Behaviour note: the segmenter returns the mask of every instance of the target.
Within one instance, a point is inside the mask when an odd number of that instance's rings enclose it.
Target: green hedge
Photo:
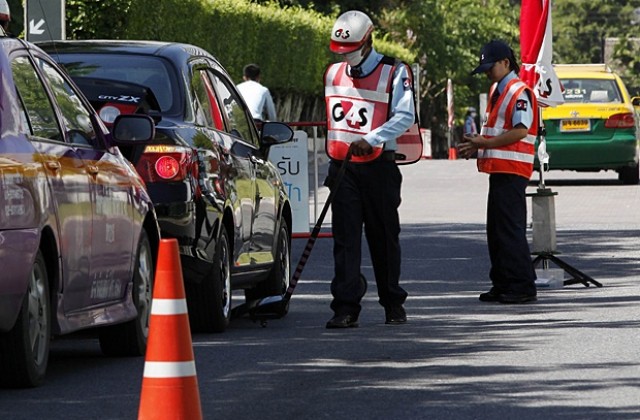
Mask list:
[[[325,16],[311,10],[293,7],[283,9],[274,4],[263,6],[243,0],[134,0],[126,16],[128,21],[121,38],[136,39],[147,39],[185,42],[197,45],[207,50],[217,57],[236,82],[240,82],[243,65],[255,62],[261,66],[263,83],[279,93],[317,94],[322,92],[322,75],[328,63],[337,59],[328,49],[329,38],[334,18]],[[413,61],[415,55],[398,45],[377,39],[376,48],[381,52],[395,56],[409,62]]]

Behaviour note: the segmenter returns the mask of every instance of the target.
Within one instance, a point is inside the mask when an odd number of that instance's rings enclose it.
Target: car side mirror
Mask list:
[[[637,96],[632,98],[632,104],[637,107],[640,107],[640,96]]]
[[[144,146],[152,141],[155,135],[155,125],[153,119],[147,115],[135,114],[124,114],[116,117],[111,130],[111,136],[113,141],[119,148],[124,156],[135,165],[141,157],[144,150]]]
[[[151,117],[146,115],[130,114],[124,114],[116,117],[112,129],[112,137],[117,144],[136,144],[147,143],[151,141],[155,134],[155,125]]]
[[[268,147],[275,144],[280,144],[288,142],[292,140],[293,136],[293,130],[287,125],[283,123],[277,122],[266,122],[262,124],[261,137],[261,145],[264,147]]]

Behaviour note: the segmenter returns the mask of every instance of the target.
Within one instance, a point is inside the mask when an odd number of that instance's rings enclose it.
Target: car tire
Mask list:
[[[147,343],[155,269],[154,268],[151,244],[144,229],[141,234],[136,254],[135,267],[133,274],[133,282],[132,297],[137,313],[137,318],[124,323],[101,328],[99,332],[99,339],[101,350],[105,355],[118,357],[129,356],[141,356],[145,354]]]
[[[33,387],[41,384],[44,380],[48,363],[51,333],[51,311],[48,278],[45,261],[42,254],[39,250],[33,265],[27,292],[24,298],[22,306],[14,327],[8,332],[0,334],[0,386],[16,388]]]
[[[270,296],[284,295],[290,284],[291,272],[291,254],[290,250],[291,240],[286,222],[281,219],[277,242],[274,263],[268,278],[253,288],[245,291],[245,297],[247,301],[264,298]]]
[[[231,255],[230,244],[226,230],[223,228],[217,243],[213,266],[209,275],[204,278],[200,283],[186,283],[188,308],[191,329],[195,332],[209,332],[220,333],[225,331],[229,324],[231,316],[231,301],[232,297],[231,284]]]
[[[630,166],[621,168],[619,172],[619,179],[623,184],[628,185],[637,185],[640,181],[640,168],[638,162],[634,166]]]

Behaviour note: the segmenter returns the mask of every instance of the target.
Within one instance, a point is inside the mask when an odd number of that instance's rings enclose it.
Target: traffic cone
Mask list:
[[[176,419],[194,420],[203,419],[197,379],[187,307],[177,240],[173,239],[162,239],[160,243],[149,325],[149,333],[146,354],[138,419]]]
[[[457,158],[457,150],[455,147],[451,147],[449,148],[449,152],[448,159],[451,160],[456,160]]]

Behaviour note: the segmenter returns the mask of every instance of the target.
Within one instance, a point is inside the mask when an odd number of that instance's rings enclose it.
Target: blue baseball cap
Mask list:
[[[480,64],[470,73],[473,74],[483,73],[490,69],[494,64],[496,62],[507,58],[511,60],[513,56],[513,52],[509,45],[502,41],[498,40],[493,40],[483,46],[480,57]]]

